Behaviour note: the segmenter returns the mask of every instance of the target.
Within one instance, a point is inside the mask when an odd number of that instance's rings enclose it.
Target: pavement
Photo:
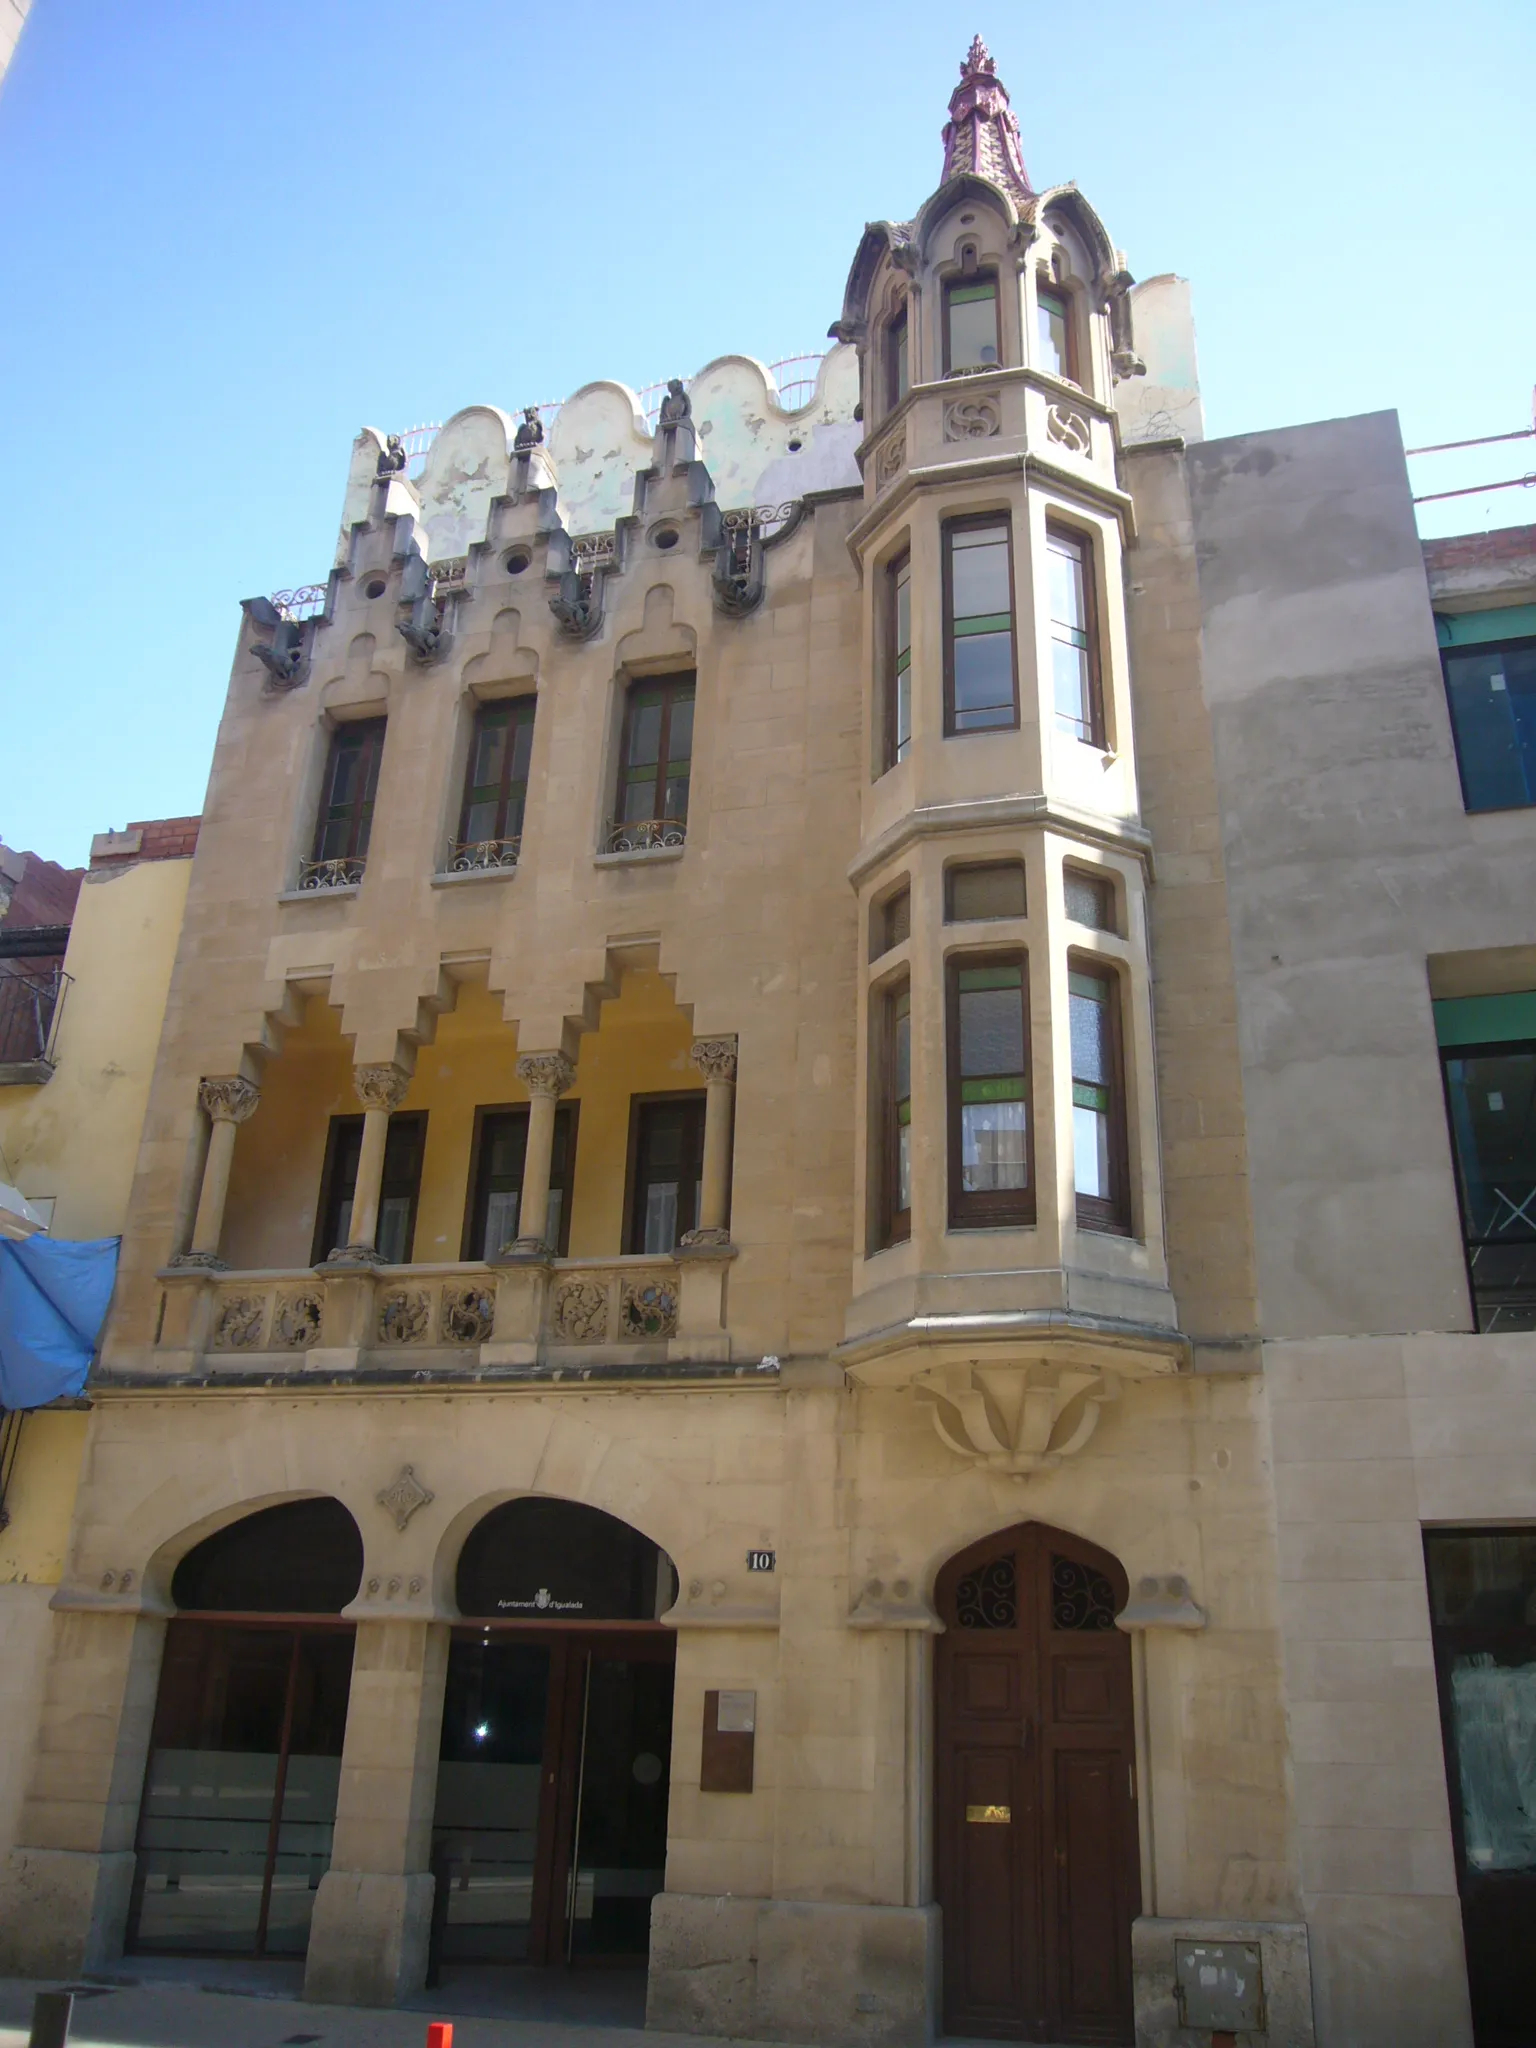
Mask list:
[[[581,1972],[445,1968],[442,1986],[392,2010],[307,2004],[301,1997],[302,1965],[205,1962],[132,1957],[112,1972],[68,1982],[0,1979],[0,2048],[26,2048],[35,1993],[62,1989],[74,1992],[70,2048],[424,2048],[429,2020],[452,2020],[455,2048],[708,2048],[707,2038],[644,2031],[644,1971],[596,1970]]]

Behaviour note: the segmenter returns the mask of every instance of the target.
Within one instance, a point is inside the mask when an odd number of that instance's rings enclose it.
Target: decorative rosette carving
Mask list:
[[[1087,420],[1071,406],[1052,402],[1047,411],[1047,431],[1050,439],[1075,454],[1086,455],[1091,452],[1091,431]]]
[[[274,1323],[274,1340],[285,1348],[304,1350],[318,1342],[321,1330],[322,1298],[318,1293],[304,1293],[281,1298]]]
[[[410,1076],[395,1063],[381,1063],[353,1067],[353,1091],[366,1110],[393,1111],[398,1108],[408,1090]]]
[[[205,1078],[199,1085],[199,1095],[203,1108],[212,1119],[235,1124],[243,1123],[253,1114],[260,1101],[260,1091],[255,1085],[239,1076]]]
[[[436,1495],[415,1476],[413,1465],[405,1464],[396,1478],[377,1493],[376,1500],[394,1519],[397,1529],[403,1532],[415,1512],[432,1501]],[[369,1592],[377,1592],[379,1583],[376,1579],[369,1582]],[[419,1589],[419,1581],[412,1581],[412,1592]]]
[[[446,1342],[463,1345],[479,1344],[491,1336],[494,1319],[494,1298],[490,1290],[479,1286],[456,1286],[444,1288],[440,1314],[441,1333]]]
[[[984,394],[951,401],[944,408],[944,439],[950,442],[992,437],[999,434],[1001,425],[1001,408],[995,394]]]
[[[875,472],[877,489],[883,489],[899,475],[906,462],[906,441],[904,431],[897,430],[880,447],[876,457]]]
[[[556,1291],[552,1318],[554,1334],[560,1340],[571,1343],[600,1343],[606,1340],[608,1332],[608,1298],[606,1288],[592,1281],[574,1280],[562,1284]]]
[[[253,1349],[259,1347],[264,1328],[266,1303],[263,1296],[229,1296],[220,1301],[214,1329],[214,1345],[216,1349]]]
[[[380,1336],[386,1343],[403,1345],[421,1342],[431,1333],[431,1300],[425,1291],[401,1290],[384,1295],[380,1307]]]
[[[626,1280],[622,1285],[619,1317],[622,1336],[635,1340],[655,1340],[676,1335],[678,1307],[676,1286],[661,1278]]]

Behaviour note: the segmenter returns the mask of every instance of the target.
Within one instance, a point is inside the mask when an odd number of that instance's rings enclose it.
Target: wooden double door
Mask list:
[[[1121,2044],[1134,2040],[1130,1934],[1140,1902],[1130,1641],[1113,1623],[1127,1596],[1124,1576],[1114,1559],[1068,1534],[1026,1523],[973,1546],[948,1563],[938,1581],[937,1602],[945,1628],[936,1645],[936,1868],[943,1919],[945,2024],[954,2035],[1041,2042]]]

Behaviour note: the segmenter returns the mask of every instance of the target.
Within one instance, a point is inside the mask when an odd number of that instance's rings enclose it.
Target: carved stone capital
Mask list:
[[[204,1109],[213,1120],[238,1124],[243,1123],[253,1114],[260,1101],[260,1091],[255,1085],[239,1076],[205,1078],[200,1082],[199,1097]]]
[[[1119,1398],[1120,1382],[1117,1374],[1094,1365],[1033,1360],[1008,1363],[946,1363],[918,1373],[913,1385],[918,1400],[927,1404],[937,1435],[948,1448],[983,1468],[1018,1477],[1051,1468],[1081,1451],[1095,1432],[1103,1407]]]
[[[353,1067],[354,1092],[365,1109],[392,1111],[398,1108],[408,1089],[410,1076],[393,1062]]]
[[[694,1039],[689,1056],[707,1082],[722,1082],[734,1084],[737,1070],[737,1040],[734,1036]]]
[[[561,1051],[524,1053],[517,1058],[515,1071],[531,1095],[557,1098],[567,1092],[574,1082],[575,1072],[573,1064]]]

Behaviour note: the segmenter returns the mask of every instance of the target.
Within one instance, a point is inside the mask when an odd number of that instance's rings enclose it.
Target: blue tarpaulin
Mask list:
[[[62,1241],[39,1235],[19,1241],[0,1239],[0,1406],[10,1411],[37,1408],[58,1397],[79,1395],[83,1390],[114,1285],[120,1241],[117,1237],[93,1241]]]

